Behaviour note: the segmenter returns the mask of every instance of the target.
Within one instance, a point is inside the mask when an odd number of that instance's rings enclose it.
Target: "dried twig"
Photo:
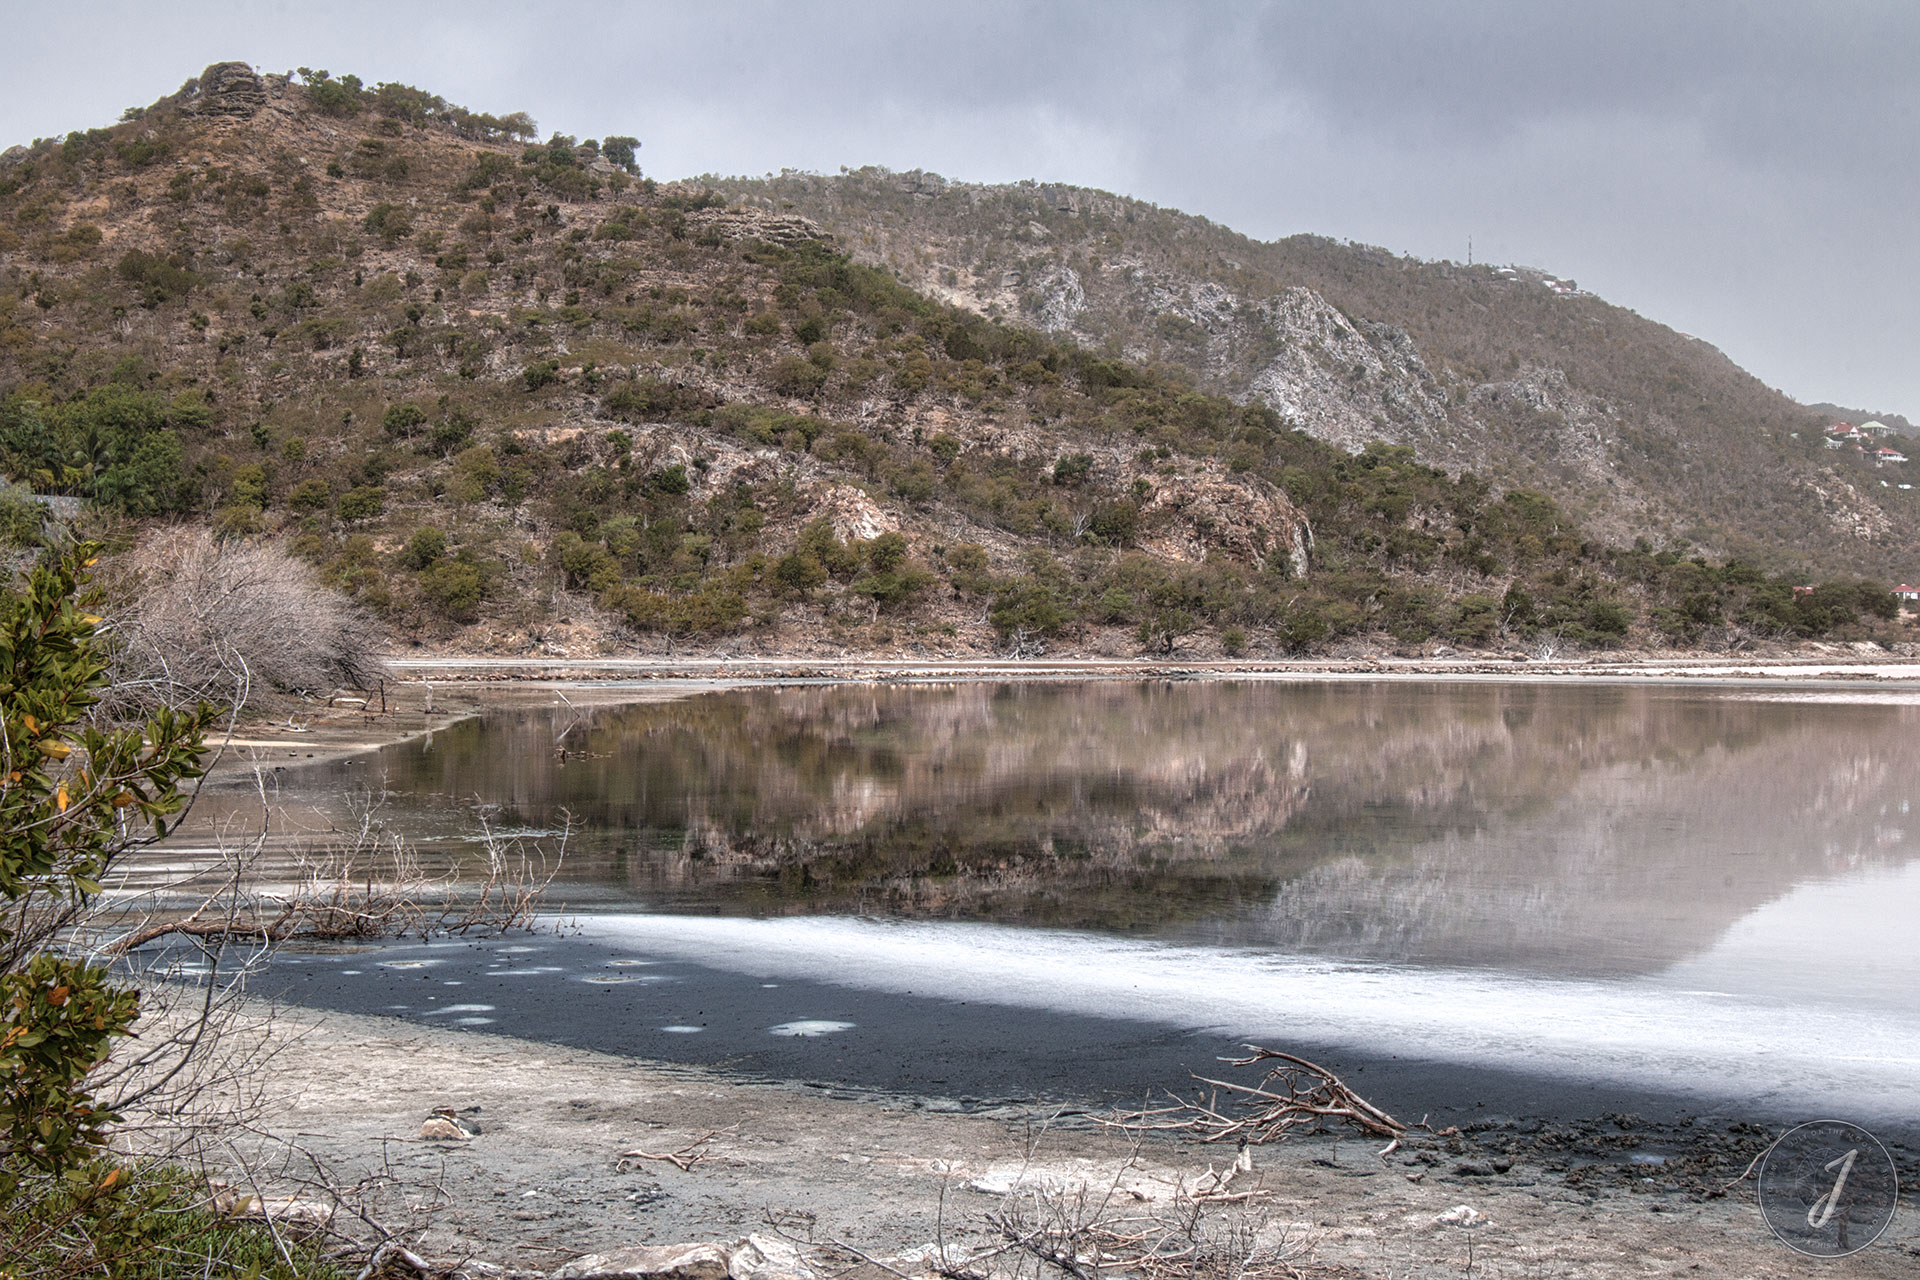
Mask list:
[[[620,1153],[619,1160],[638,1159],[668,1163],[683,1171],[689,1171],[697,1164],[708,1157],[707,1145],[723,1131],[714,1130],[707,1133],[698,1139],[675,1151],[666,1153],[650,1153],[637,1149]]]
[[[1258,1144],[1283,1140],[1295,1128],[1335,1121],[1390,1141],[1389,1152],[1407,1131],[1407,1126],[1365,1100],[1329,1070],[1297,1056],[1249,1045],[1251,1057],[1225,1060],[1230,1066],[1243,1067],[1266,1062],[1277,1062],[1256,1086],[1195,1075],[1196,1080],[1211,1090],[1204,1099],[1175,1099],[1171,1106],[1119,1114],[1101,1121],[1114,1127],[1192,1133],[1204,1144],[1230,1140]]]

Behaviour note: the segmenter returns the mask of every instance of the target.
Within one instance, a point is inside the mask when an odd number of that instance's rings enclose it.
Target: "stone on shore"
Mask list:
[[[798,1247],[775,1236],[752,1234],[731,1251],[728,1261],[729,1280],[815,1280],[815,1273]]]
[[[727,1280],[730,1260],[720,1247],[709,1242],[657,1246],[642,1246],[584,1256],[564,1265],[552,1273],[553,1280]]]

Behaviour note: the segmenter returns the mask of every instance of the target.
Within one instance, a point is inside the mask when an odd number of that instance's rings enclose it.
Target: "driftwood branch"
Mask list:
[[[1250,1057],[1223,1060],[1232,1067],[1275,1063],[1256,1086],[1195,1075],[1195,1080],[1210,1091],[1202,1098],[1175,1098],[1172,1105],[1119,1114],[1104,1121],[1119,1128],[1188,1132],[1206,1144],[1232,1140],[1255,1145],[1284,1140],[1296,1127],[1339,1123],[1390,1141],[1389,1150],[1407,1133],[1407,1126],[1360,1096],[1330,1070],[1297,1056],[1249,1045]]]
[[[683,1171],[690,1171],[695,1165],[708,1157],[707,1147],[720,1131],[710,1131],[700,1138],[673,1152],[661,1153],[650,1153],[637,1149],[620,1153],[620,1160],[638,1159],[668,1163]]]

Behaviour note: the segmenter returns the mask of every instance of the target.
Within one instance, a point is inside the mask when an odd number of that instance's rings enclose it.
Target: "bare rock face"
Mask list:
[[[200,76],[195,92],[184,108],[196,114],[250,118],[267,105],[268,97],[266,85],[247,63],[240,62],[224,62],[210,65]]]
[[[1071,267],[1063,265],[1033,281],[1032,289],[1035,324],[1047,333],[1070,332],[1088,304],[1081,278]]]
[[[726,1280],[728,1273],[728,1256],[718,1247],[710,1242],[658,1246],[642,1246],[583,1256],[553,1272],[553,1280]]]
[[[868,540],[898,529],[898,523],[863,491],[851,486],[837,485],[827,489],[817,497],[814,507],[815,514],[830,521],[837,537],[844,541]]]
[[[1168,558],[1189,562],[1201,561],[1215,549],[1259,566],[1277,554],[1286,557],[1292,577],[1307,577],[1314,536],[1306,516],[1275,486],[1252,476],[1204,474],[1159,487],[1143,508],[1143,514],[1162,517],[1162,531],[1142,541],[1143,549]]]
[[[688,216],[688,224],[699,232],[710,231],[727,240],[757,239],[768,243],[788,247],[829,238],[818,225],[807,218],[750,207],[697,210]]]
[[[1407,335],[1391,326],[1352,322],[1313,290],[1296,286],[1260,305],[1258,314],[1274,352],[1248,384],[1251,394],[1303,425],[1314,435],[1355,451],[1373,440],[1416,444],[1444,433],[1446,410],[1436,381]]]

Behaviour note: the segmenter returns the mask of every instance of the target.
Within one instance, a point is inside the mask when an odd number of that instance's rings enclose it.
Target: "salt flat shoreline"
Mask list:
[[[281,1008],[272,1019],[280,1042],[256,1124],[263,1164],[294,1147],[318,1157],[338,1185],[377,1185],[388,1225],[412,1224],[423,1252],[544,1273],[579,1254],[642,1244],[737,1240],[777,1219],[892,1261],[908,1276],[930,1273],[929,1247],[943,1241],[959,1255],[996,1242],[985,1222],[1012,1186],[1088,1191],[1097,1204],[1117,1187],[1128,1212],[1143,1212],[1230,1162],[1233,1152],[1162,1137],[1146,1140],[1041,1110],[959,1114],[931,1100],[732,1079],[721,1071],[676,1067],[490,1034],[408,1024],[379,1016]],[[1493,1121],[1475,1131],[1414,1141],[1384,1158],[1376,1139],[1308,1137],[1255,1150],[1253,1172],[1233,1185],[1249,1199],[1210,1210],[1219,1226],[1235,1221],[1295,1249],[1293,1265],[1343,1277],[1460,1273],[1471,1261],[1483,1275],[1618,1277],[1669,1273],[1782,1278],[1807,1274],[1807,1263],[1767,1234],[1740,1170],[1767,1136],[1723,1127],[1559,1126]],[[1910,1276],[1920,1245],[1909,1204],[1880,1241],[1845,1264],[1850,1277]],[[419,1123],[434,1106],[480,1107],[481,1135],[463,1144],[419,1140]],[[705,1158],[686,1170],[629,1153],[681,1151],[705,1138]],[[1473,1212],[1471,1229],[1443,1220],[1464,1205]],[[1632,1157],[1663,1151],[1664,1165]]]

